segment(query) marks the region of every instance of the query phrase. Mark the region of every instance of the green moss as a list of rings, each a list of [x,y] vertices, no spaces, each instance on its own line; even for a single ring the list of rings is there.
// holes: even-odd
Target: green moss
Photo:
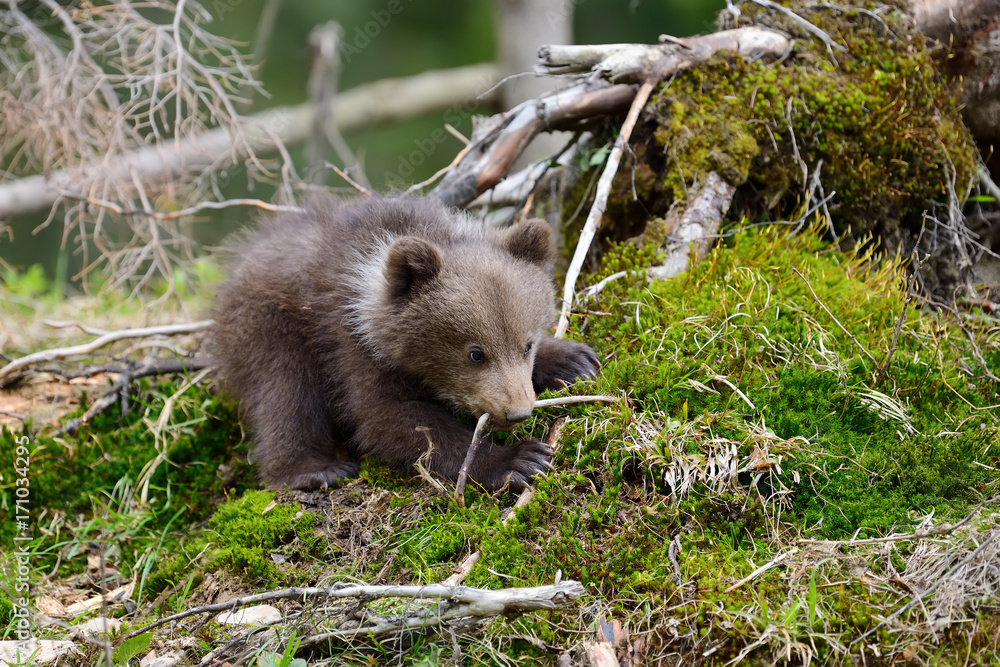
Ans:
[[[865,273],[862,261],[825,251],[812,234],[785,240],[780,231],[736,235],[730,249],[720,249],[687,276],[646,286],[638,276],[615,283],[606,299],[609,315],[588,322],[590,338],[609,360],[601,372],[600,391],[626,390],[642,410],[665,423],[675,419],[678,433],[699,433],[703,430],[738,443],[740,452],[748,452],[762,428],[783,441],[802,439],[824,459],[819,471],[811,458],[788,451],[782,482],[792,486],[788,475],[806,475],[827,492],[794,494],[794,505],[808,525],[819,523],[828,537],[881,531],[912,522],[913,512],[955,511],[955,500],[970,502],[995,475],[980,465],[996,437],[996,388],[988,384],[969,387],[963,368],[978,365],[959,333],[942,327],[936,317],[911,311],[883,383],[875,386],[875,372],[888,352],[893,328],[903,304],[898,275],[890,268]],[[944,366],[930,374],[927,358],[943,355]],[[669,429],[661,433],[661,443],[672,438]],[[669,465],[661,449],[657,461]],[[952,423],[956,433],[942,437]]]
[[[649,218],[663,215],[711,171],[739,188],[737,200],[753,217],[782,218],[800,210],[818,164],[824,193],[836,193],[830,204],[834,232],[865,242],[873,235],[890,253],[900,246],[904,233],[916,235],[931,205],[948,201],[950,183],[967,184],[977,171],[978,153],[950,90],[938,74],[921,34],[911,35],[905,19],[893,11],[882,14],[883,23],[850,8],[863,3],[842,2],[843,11],[818,9],[806,2],[787,2],[847,49],[832,56],[824,45],[778,13],[750,4],[736,23],[730,16],[726,28],[754,25],[777,28],[798,36],[793,53],[779,63],[722,57],[677,75],[655,92],[631,138],[633,160],[627,160],[617,174],[608,203],[603,235],[615,241],[638,236]],[[576,210],[590,183],[585,177],[568,199],[565,213]],[[601,135],[598,141],[611,141],[611,135]]]
[[[150,415],[155,423],[167,398],[175,393],[177,385],[167,382],[154,385],[145,382],[131,397],[131,410],[124,419],[116,407],[101,415],[73,436],[54,437],[0,429],[0,456],[12,462],[17,440],[29,439],[30,516],[26,530],[32,541],[19,544],[31,552],[32,582],[55,570],[62,577],[87,571],[87,554],[99,546],[108,551],[111,564],[124,576],[137,583],[136,596],[143,599],[176,582],[184,567],[190,568],[192,560],[205,545],[204,537],[190,535],[185,528],[209,517],[227,485],[219,473],[220,464],[231,464],[230,486],[252,478],[238,451],[239,433],[233,406],[220,401],[205,387],[191,388],[175,401],[173,414],[159,442],[145,419]],[[0,477],[0,514],[14,516],[14,477],[7,468]],[[0,523],[0,538],[9,545],[18,526],[12,521]],[[136,488],[149,470],[148,487]]]
[[[273,491],[247,491],[243,496],[220,505],[209,523],[220,548],[213,562],[245,577],[250,581],[274,581],[282,578],[278,568],[271,556],[272,552],[282,551],[291,555],[309,555],[317,546],[317,538],[313,533],[316,514],[302,511],[298,504],[288,505],[276,503]]]

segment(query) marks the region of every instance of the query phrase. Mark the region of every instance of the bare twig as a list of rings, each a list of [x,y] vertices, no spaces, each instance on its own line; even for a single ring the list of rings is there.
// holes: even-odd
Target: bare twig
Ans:
[[[821,2],[811,3],[807,8],[820,8],[832,10],[840,12],[856,12],[869,17],[880,24],[885,31],[893,38],[898,41],[902,41],[900,37],[890,28],[882,17],[877,12],[860,7],[843,7],[829,3]]]
[[[91,342],[69,347],[57,348],[36,352],[14,360],[0,369],[0,379],[33,364],[86,355],[119,340],[160,335],[173,335],[193,333],[207,329],[212,325],[211,319],[198,322],[129,329],[110,332],[99,337]]]
[[[585,395],[581,396],[570,396],[536,400],[534,404],[534,408],[542,408],[560,406],[581,403],[601,402],[602,403],[614,403],[621,402],[622,398],[606,395]]]
[[[105,209],[121,216],[142,216],[152,218],[161,221],[169,221],[192,216],[206,210],[222,210],[234,207],[250,207],[273,213],[286,212],[294,213],[305,211],[301,207],[285,205],[279,205],[252,198],[238,198],[221,201],[205,201],[183,209],[167,212],[161,212],[149,209],[132,209],[121,206],[113,202],[89,197],[79,197],[67,194],[64,198],[68,200],[80,201],[92,206]]]
[[[686,38],[668,38],[668,43],[653,44],[548,45],[539,50],[540,65],[545,72],[555,74],[572,74],[589,71],[615,82],[641,83],[650,80],[664,81],[681,71],[706,61],[721,52],[730,52],[749,59],[765,57],[780,58],[791,49],[791,41],[780,32],[756,26],[751,26]]]
[[[367,196],[372,196],[372,191],[355,181],[337,166],[327,162],[326,166],[334,171],[339,176],[361,194]]]
[[[53,433],[53,435],[71,434],[116,403],[121,402],[123,415],[128,412],[127,392],[130,384],[134,380],[157,375],[188,373],[197,371],[208,372],[216,363],[213,359],[203,358],[169,360],[158,363],[138,365],[133,368],[106,371],[119,374],[115,381],[98,400],[93,403],[82,416],[68,420],[65,424]]]
[[[768,0],[748,0],[751,2],[765,8],[781,13],[811,34],[818,38],[826,45],[828,49],[832,49],[842,53],[846,53],[847,49],[832,39],[827,33],[789,9]]]
[[[461,507],[465,508],[464,493],[468,476],[468,472],[484,433],[486,424],[490,417],[489,413],[484,413],[479,418],[466,456],[463,462],[459,472],[454,493],[454,499]]]
[[[198,606],[164,618],[127,634],[121,639],[125,640],[165,625],[199,614],[212,614],[279,599],[304,599],[314,597],[339,599],[354,598],[369,600],[388,598],[401,598],[417,600],[441,600],[440,613],[432,616],[420,614],[399,619],[399,623],[391,626],[362,626],[337,632],[314,636],[309,646],[331,639],[371,635],[375,637],[407,628],[422,627],[461,617],[478,616],[493,616],[511,612],[519,612],[560,608],[578,598],[584,591],[582,584],[571,579],[555,585],[495,590],[437,584],[422,586],[373,586],[341,583],[330,587],[292,587],[239,598],[224,602]]]
[[[972,354],[980,364],[983,372],[985,376],[994,382],[1000,383],[1000,379],[991,371],[989,365],[983,356],[975,337],[962,320],[957,310],[948,305],[947,309],[955,319],[957,323],[970,342]]]
[[[653,81],[646,81],[641,86],[634,99],[609,156],[596,190],[595,199],[583,228],[575,251],[568,268],[563,291],[563,300],[558,324],[554,336],[559,339],[565,334],[569,321],[569,312],[572,306],[576,282],[595,235],[600,226],[612,184],[623,154],[639,115],[655,85]]]
[[[1000,204],[1000,187],[992,179],[989,171],[985,166],[981,166],[978,173],[978,178],[980,183],[993,198]]]
[[[780,564],[792,556],[798,553],[799,549],[794,547],[780,554],[767,563],[757,568],[750,574],[727,588],[725,592],[730,592],[755,579],[770,569]]]

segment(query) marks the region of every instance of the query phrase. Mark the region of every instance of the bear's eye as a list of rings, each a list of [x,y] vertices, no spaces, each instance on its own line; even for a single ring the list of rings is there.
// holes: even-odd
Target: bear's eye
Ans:
[[[524,353],[524,356],[527,357],[530,353],[532,349],[533,343],[529,341],[526,346]]]
[[[483,363],[485,360],[485,355],[480,348],[472,348],[468,354],[469,359],[474,363],[479,364]]]

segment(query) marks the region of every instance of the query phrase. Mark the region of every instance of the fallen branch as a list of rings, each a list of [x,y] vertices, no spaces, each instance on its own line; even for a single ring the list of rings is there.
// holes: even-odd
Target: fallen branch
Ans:
[[[689,197],[685,206],[671,210],[666,221],[665,258],[663,264],[647,269],[647,276],[659,280],[679,275],[705,257],[717,237],[722,220],[730,208],[736,187],[714,172],[709,172],[705,179]]]
[[[750,59],[765,57],[781,58],[791,50],[792,41],[780,32],[759,27],[744,27],[705,35],[683,38],[660,38],[670,40],[658,45],[636,44],[573,45],[551,45],[542,47],[539,52],[540,68],[547,74],[569,74],[593,71],[613,82],[641,83],[652,80],[664,81],[684,70],[707,61],[721,51],[735,53]]]
[[[243,150],[236,154],[232,137],[227,129],[217,128],[189,140],[144,147],[118,157],[68,170],[56,170],[48,174],[31,176],[0,184],[0,219],[43,211],[52,208],[64,195],[85,196],[85,184],[98,172],[103,179],[127,182],[160,179],[172,174],[211,168],[243,157]],[[447,70],[433,71],[406,78],[385,79],[340,93],[331,108],[337,131],[347,132],[448,108],[479,96],[485,104],[493,93],[483,91],[499,78],[497,67],[490,63]],[[244,120],[243,148],[258,156],[265,156],[277,152],[280,146],[294,146],[305,142],[311,130],[315,111],[311,104],[274,108]]]
[[[212,324],[211,319],[197,322],[130,329],[109,332],[88,343],[69,347],[57,348],[36,352],[14,360],[0,369],[0,379],[10,375],[33,364],[47,362],[90,354],[99,349],[120,340],[161,335],[175,335],[192,333],[208,329]]]
[[[567,270],[559,319],[554,337],[561,338],[565,334],[569,321],[569,312],[572,306],[576,282],[595,235],[600,226],[613,181],[618,169],[623,153],[639,115],[655,85],[654,81],[646,81],[640,88],[634,99],[618,136],[610,153],[596,190],[595,199],[581,233],[573,256]]]
[[[347,628],[312,636],[303,640],[302,649],[332,639],[343,639],[365,636],[377,637],[407,629],[418,629],[441,624],[446,621],[466,617],[488,617],[540,610],[550,610],[565,607],[583,594],[583,585],[577,581],[567,580],[554,585],[494,590],[436,584],[424,586],[372,586],[343,583],[328,587],[292,587],[218,603],[198,606],[159,620],[125,635],[123,640],[149,632],[159,627],[199,614],[212,614],[279,599],[332,598],[336,599],[357,598],[366,601],[388,598],[443,601],[430,610],[419,610],[408,615],[390,619],[382,619],[372,625],[348,621]]]
[[[107,371],[119,374],[115,381],[102,395],[82,416],[68,420],[63,426],[53,433],[53,435],[73,434],[82,426],[88,423],[97,415],[102,413],[117,402],[121,402],[123,415],[128,413],[128,388],[132,381],[146,377],[171,374],[187,373],[209,369],[216,364],[215,359],[197,358],[169,360],[159,363],[139,364],[129,368]]]

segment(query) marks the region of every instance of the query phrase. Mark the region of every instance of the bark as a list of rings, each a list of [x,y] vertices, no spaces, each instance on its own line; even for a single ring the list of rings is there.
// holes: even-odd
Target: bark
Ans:
[[[656,279],[663,279],[678,275],[686,271],[688,267],[704,258],[714,242],[722,220],[730,208],[736,188],[713,171],[689,197],[682,207],[675,208],[667,217],[664,244],[666,255],[663,264],[649,269],[649,276]]]

